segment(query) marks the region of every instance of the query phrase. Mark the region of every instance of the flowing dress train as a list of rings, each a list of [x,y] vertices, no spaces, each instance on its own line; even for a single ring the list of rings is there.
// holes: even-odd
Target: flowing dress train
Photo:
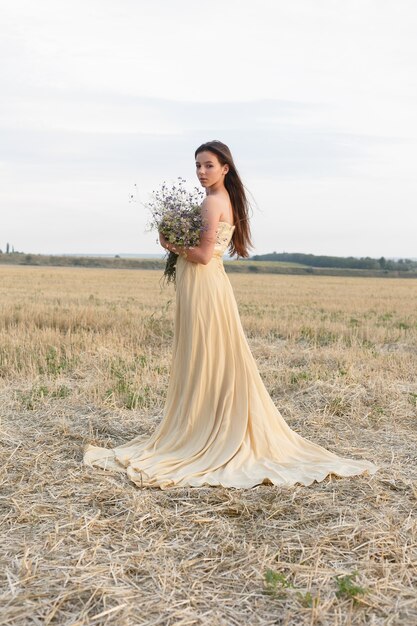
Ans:
[[[139,435],[132,440],[112,449],[87,445],[84,455],[84,464],[125,472],[136,485],[165,489],[188,486],[197,487],[204,485],[248,488],[264,483],[286,486],[297,484],[308,485],[314,481],[321,482],[329,473],[342,477],[376,472],[377,468],[372,462],[341,457],[302,437],[290,428],[274,404],[261,378],[242,326],[232,287],[223,265],[223,255],[228,246],[235,227],[222,220],[218,227],[213,257],[207,265],[189,262],[180,256],[177,261],[175,325],[171,366],[166,400],[162,419],[151,436]]]

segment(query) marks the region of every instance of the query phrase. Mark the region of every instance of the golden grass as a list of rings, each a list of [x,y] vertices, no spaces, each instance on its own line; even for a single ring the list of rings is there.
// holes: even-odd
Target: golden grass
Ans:
[[[242,320],[265,384],[293,430],[343,455],[373,460],[380,469],[373,477],[329,478],[308,487],[281,488],[265,485],[249,490],[217,488],[160,490],[138,489],[123,476],[82,467],[83,443],[111,446],[152,430],[162,414],[171,354],[175,293],[172,287],[159,291],[160,272],[0,266],[0,394],[2,411],[1,516],[2,523],[0,624],[112,625],[277,625],[417,624],[416,442],[417,392],[417,282],[413,280],[230,274]]]

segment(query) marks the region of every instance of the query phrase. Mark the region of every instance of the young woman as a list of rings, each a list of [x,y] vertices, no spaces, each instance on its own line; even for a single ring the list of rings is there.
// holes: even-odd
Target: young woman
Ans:
[[[373,473],[378,469],[371,461],[343,458],[300,436],[289,427],[274,404],[261,378],[244,333],[232,287],[224,268],[222,257],[228,247],[231,253],[245,258],[252,246],[245,190],[228,147],[219,141],[211,141],[201,145],[195,153],[197,175],[207,194],[201,206],[207,223],[198,246],[191,248],[173,246],[160,234],[161,246],[179,254],[176,270],[176,303],[173,351],[167,395],[162,419],[150,437],[140,436],[111,450],[88,445],[83,459],[86,464],[125,472],[137,486],[165,489],[188,486],[197,487],[205,485],[246,488],[265,483],[278,485],[311,484],[314,480],[321,481],[329,474],[352,476],[366,472]]]

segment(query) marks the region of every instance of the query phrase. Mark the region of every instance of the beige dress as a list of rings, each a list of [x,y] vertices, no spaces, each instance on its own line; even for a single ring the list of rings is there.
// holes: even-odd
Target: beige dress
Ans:
[[[180,256],[177,262],[175,328],[170,376],[162,419],[151,436],[141,435],[113,449],[86,446],[84,464],[125,472],[137,486],[165,488],[211,485],[239,488],[249,488],[264,482],[286,487],[298,483],[309,486],[314,480],[321,481],[328,475],[351,476],[367,472],[372,474],[378,469],[372,462],[341,457],[302,437],[289,427],[274,404],[261,378],[244,333],[231,284],[225,271],[222,257],[228,246],[235,227],[220,221],[213,257],[207,265],[189,262]]]

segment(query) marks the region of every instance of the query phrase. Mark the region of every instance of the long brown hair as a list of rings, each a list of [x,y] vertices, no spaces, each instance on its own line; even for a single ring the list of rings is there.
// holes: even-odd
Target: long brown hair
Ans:
[[[200,145],[195,152],[195,159],[200,152],[207,151],[215,154],[222,165],[228,164],[229,170],[225,176],[224,183],[225,187],[228,192],[232,206],[235,227],[230,244],[230,254],[242,257],[249,257],[249,248],[253,248],[251,237],[251,231],[249,221],[249,211],[250,205],[245,192],[245,189],[233,160],[231,152],[228,146],[217,140],[212,140]]]

